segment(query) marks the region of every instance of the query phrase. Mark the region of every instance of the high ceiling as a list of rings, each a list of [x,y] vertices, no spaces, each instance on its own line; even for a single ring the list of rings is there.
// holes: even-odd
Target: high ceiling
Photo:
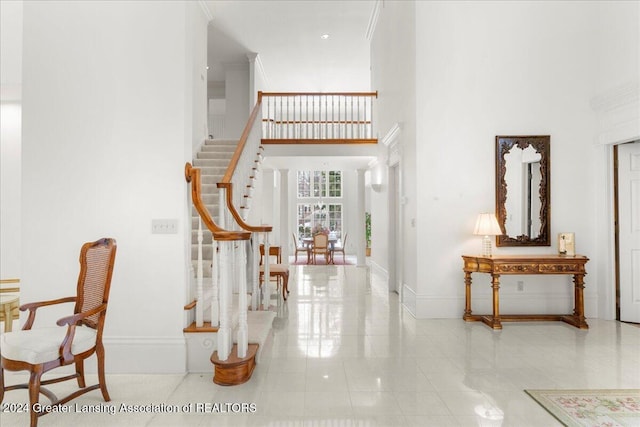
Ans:
[[[320,1],[312,0],[264,1],[260,0],[224,1],[206,1],[214,19],[209,23],[208,50],[209,81],[224,81],[224,63],[247,62],[247,53],[258,53],[266,78],[266,91],[370,91],[370,57],[367,33],[376,0],[346,0]],[[324,34],[330,35],[327,39],[320,38]]]

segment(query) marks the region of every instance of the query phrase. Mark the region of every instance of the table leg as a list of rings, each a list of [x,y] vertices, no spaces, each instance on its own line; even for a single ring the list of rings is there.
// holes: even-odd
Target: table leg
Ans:
[[[575,294],[574,305],[575,303],[574,312],[575,326],[576,326],[582,329],[589,329],[584,316],[584,299],[583,295],[584,283],[584,274],[574,274],[574,290]]]
[[[500,284],[499,279],[500,275],[496,274],[492,274],[493,303],[493,314],[490,326],[494,329],[502,329],[499,311],[499,292]]]
[[[464,280],[465,284],[465,309],[463,317],[465,321],[469,320],[472,314],[471,303],[471,284],[472,280],[471,276],[471,272],[465,271],[465,276]]]
[[[10,332],[12,331],[12,327],[13,317],[11,311],[11,303],[7,303],[3,305],[4,317],[5,319],[4,332]]]

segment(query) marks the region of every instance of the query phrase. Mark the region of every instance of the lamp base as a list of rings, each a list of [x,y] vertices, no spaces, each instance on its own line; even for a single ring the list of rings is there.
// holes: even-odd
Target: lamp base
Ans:
[[[487,257],[491,257],[492,255],[492,247],[491,238],[487,235],[486,234],[483,238],[483,256]]]

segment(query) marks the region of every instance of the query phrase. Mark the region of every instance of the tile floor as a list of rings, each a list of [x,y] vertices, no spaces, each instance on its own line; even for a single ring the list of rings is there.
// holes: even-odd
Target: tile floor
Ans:
[[[273,338],[249,383],[233,387],[223,387],[212,384],[211,375],[108,375],[108,384],[113,402],[102,402],[99,392],[92,392],[75,401],[79,406],[88,405],[95,413],[52,414],[40,419],[40,426],[231,426],[371,427],[378,426],[559,426],[555,419],[524,393],[523,389],[566,388],[640,388],[640,328],[616,322],[589,319],[590,330],[582,331],[562,323],[508,323],[501,332],[493,332],[481,323],[465,323],[460,319],[416,320],[399,306],[397,294],[389,294],[382,279],[365,268],[350,266],[297,266],[292,273],[290,297],[286,304],[279,303]],[[0,415],[0,426],[28,426],[27,414],[2,411]],[[161,413],[119,413],[122,405],[167,405]],[[5,402],[27,402],[26,390],[6,393]]]

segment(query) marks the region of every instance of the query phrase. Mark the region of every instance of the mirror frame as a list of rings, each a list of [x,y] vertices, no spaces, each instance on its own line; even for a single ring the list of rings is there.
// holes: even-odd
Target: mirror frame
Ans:
[[[525,235],[515,236],[501,235],[496,237],[496,246],[550,246],[550,136],[496,136],[496,215],[499,224],[504,234],[507,214],[505,204],[507,197],[507,185],[505,181],[506,165],[505,156],[514,147],[524,150],[531,145],[541,156],[540,163],[541,174],[540,193],[541,209],[540,214],[541,230],[539,235],[533,239]]]

